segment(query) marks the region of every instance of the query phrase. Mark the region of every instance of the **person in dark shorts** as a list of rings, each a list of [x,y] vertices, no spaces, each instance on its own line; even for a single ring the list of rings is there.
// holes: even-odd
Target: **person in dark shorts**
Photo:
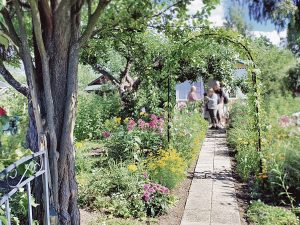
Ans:
[[[211,121],[212,125],[211,129],[218,129],[217,123],[218,125],[217,118],[217,113],[218,97],[217,95],[212,88],[210,88],[207,93],[206,99],[208,102],[207,101],[207,106]]]

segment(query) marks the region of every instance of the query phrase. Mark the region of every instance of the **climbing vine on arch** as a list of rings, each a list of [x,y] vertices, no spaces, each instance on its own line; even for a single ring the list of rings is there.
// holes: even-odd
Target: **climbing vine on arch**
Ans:
[[[253,130],[257,136],[257,140],[256,147],[260,157],[260,172],[263,173],[263,155],[261,149],[261,139],[262,123],[261,119],[263,114],[261,92],[262,85],[260,76],[261,74],[255,63],[255,53],[251,48],[251,41],[238,33],[231,30],[206,28],[203,28],[197,31],[187,31],[185,37],[173,54],[175,57],[186,58],[190,55],[191,64],[201,67],[201,64],[203,60],[202,55],[193,55],[198,49],[203,50],[213,46],[217,48],[212,51],[207,51],[213,54],[220,54],[219,50],[223,48],[223,51],[228,51],[221,57],[229,57],[229,60],[232,60],[231,64],[232,68],[238,59],[244,59],[247,69],[247,79],[244,81],[248,91],[247,93],[248,101],[250,108],[250,113],[253,119]],[[233,76],[229,72],[228,74],[224,73],[225,76]],[[173,71],[169,73],[174,74],[174,63],[173,66]],[[197,75],[192,77],[197,79]],[[223,79],[228,79],[228,77],[223,77]],[[199,73],[200,76],[204,74]],[[235,52],[237,54],[231,54]],[[223,62],[226,62],[226,58]],[[187,76],[183,78],[189,78]]]

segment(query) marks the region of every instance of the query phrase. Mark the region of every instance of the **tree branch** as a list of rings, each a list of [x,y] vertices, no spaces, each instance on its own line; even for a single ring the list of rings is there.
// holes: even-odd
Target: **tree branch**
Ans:
[[[8,83],[15,89],[20,93],[26,97],[28,98],[29,92],[28,87],[18,82],[6,68],[2,61],[0,61],[0,73],[7,82]]]
[[[104,9],[110,2],[112,0],[99,0],[99,2],[96,9],[88,18],[88,23],[86,28],[82,35],[79,39],[79,43],[81,46],[88,40],[91,35],[99,17],[100,17],[101,13]]]
[[[126,61],[126,65],[124,69],[121,73],[120,76],[120,80],[123,81],[121,80],[126,79],[126,77],[129,73],[129,71],[132,65],[131,59],[128,57],[126,57],[127,63]]]
[[[163,14],[172,8],[184,2],[183,0],[179,0],[179,1],[174,3],[174,4],[171,5],[166,8],[153,16],[151,17],[153,18],[161,16]]]
[[[92,66],[93,69],[99,73],[103,75],[109,79],[111,81],[117,86],[121,85],[120,84],[120,81],[119,81],[110,73],[104,69],[99,65],[94,65],[96,66]]]
[[[16,31],[12,22],[12,20],[9,14],[9,13],[6,8],[3,8],[1,11],[1,15],[2,13],[6,26],[7,24],[8,30],[8,34],[9,36],[12,40],[16,46],[20,47],[21,45],[21,41]]]
[[[203,33],[198,35],[197,35],[185,41],[183,44],[184,45],[188,44],[191,41],[197,38],[198,37],[205,36],[209,36],[218,38],[226,40],[229,42],[235,44],[233,45],[238,45],[242,47],[245,52],[247,53],[248,59],[254,62],[254,59],[252,55],[251,51],[246,45],[239,41],[235,41],[229,36],[221,35],[217,33]]]

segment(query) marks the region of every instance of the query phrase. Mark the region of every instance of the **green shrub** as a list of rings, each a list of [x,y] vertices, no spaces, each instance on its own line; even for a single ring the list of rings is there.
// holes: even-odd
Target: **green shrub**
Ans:
[[[270,206],[258,201],[254,201],[251,205],[247,212],[247,216],[249,221],[251,225],[299,225],[299,221],[295,214],[285,209],[278,207]]]
[[[78,98],[78,109],[75,127],[74,133],[77,140],[83,140],[87,139],[92,140],[98,139],[102,137],[101,133],[103,132],[104,124],[106,120],[117,115],[119,111],[120,107],[120,103],[118,95],[112,95],[106,99],[102,97],[95,94],[91,94],[80,92]]]
[[[104,168],[100,168],[96,170],[90,175],[88,179],[81,183],[79,187],[79,205],[93,209],[103,210],[116,216],[126,217],[124,218],[133,217],[140,217],[145,216],[145,207],[142,198],[142,189],[144,182],[143,176],[138,173],[132,173],[128,171],[126,164],[120,163],[110,163],[108,167]],[[83,174],[80,176],[87,176],[87,174]]]
[[[187,164],[189,167],[193,161],[197,156],[200,149],[200,145],[205,137],[208,125],[206,121],[202,118],[199,112],[195,112],[179,111],[176,110],[173,117],[171,133],[171,146],[177,151]]]
[[[297,126],[289,120],[289,116],[300,110],[299,100],[288,96],[284,97],[272,96],[265,102],[263,106],[267,114],[261,114],[262,124],[261,136],[262,144],[262,151],[257,153],[257,135],[253,121],[248,112],[249,110],[248,105],[240,101],[233,105],[230,115],[230,128],[228,132],[228,143],[236,149],[237,170],[239,174],[244,180],[248,180],[251,175],[255,175],[255,183],[252,195],[257,197],[272,198],[274,203],[284,202],[290,205],[297,203],[295,197],[299,196],[300,174],[300,157],[299,153],[300,139],[300,133]],[[260,160],[262,160],[262,173],[260,173]]]

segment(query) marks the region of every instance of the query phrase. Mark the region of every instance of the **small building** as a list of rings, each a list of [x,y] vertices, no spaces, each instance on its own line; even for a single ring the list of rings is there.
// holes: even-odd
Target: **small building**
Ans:
[[[116,89],[109,79],[106,76],[102,75],[101,76],[94,80],[90,83],[88,85],[84,90],[89,93],[93,92],[99,95],[106,96],[108,92],[109,93],[112,92]]]
[[[197,81],[198,82],[186,81],[182,83],[176,84],[176,101],[177,103],[182,102],[186,102],[188,97],[188,95],[193,85],[194,86],[196,87],[196,92],[198,99],[203,99],[204,91],[204,85],[201,78],[201,80]]]

